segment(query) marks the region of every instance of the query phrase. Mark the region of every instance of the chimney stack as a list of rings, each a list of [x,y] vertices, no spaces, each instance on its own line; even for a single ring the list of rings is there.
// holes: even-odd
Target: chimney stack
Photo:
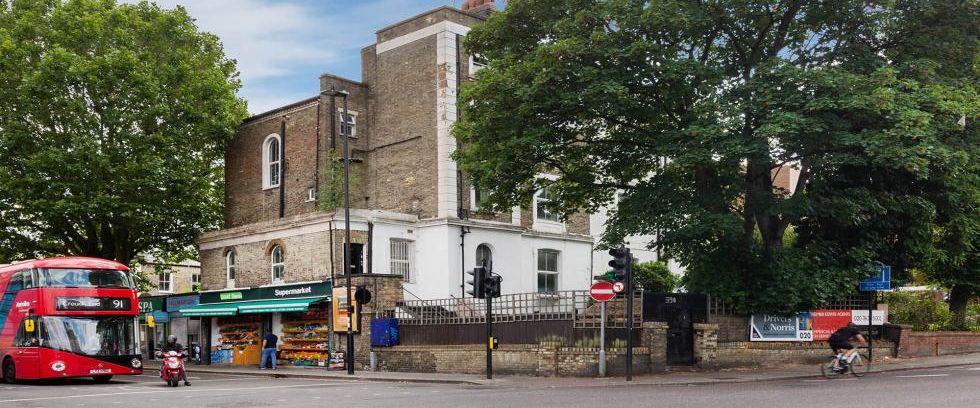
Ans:
[[[496,8],[494,0],[465,0],[460,9],[472,15],[486,19]]]

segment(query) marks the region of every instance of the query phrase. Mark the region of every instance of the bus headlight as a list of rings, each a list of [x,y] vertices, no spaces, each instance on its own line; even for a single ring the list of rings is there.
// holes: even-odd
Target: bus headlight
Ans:
[[[55,361],[51,363],[50,367],[52,371],[59,372],[63,372],[66,368],[66,366],[64,362],[60,361]]]
[[[140,359],[138,358],[133,358],[131,361],[131,365],[133,368],[137,368],[137,369],[142,367],[142,363]]]

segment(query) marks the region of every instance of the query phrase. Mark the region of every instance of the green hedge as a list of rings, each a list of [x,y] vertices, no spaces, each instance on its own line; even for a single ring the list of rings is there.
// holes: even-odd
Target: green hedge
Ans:
[[[884,302],[889,304],[889,314],[888,319],[890,323],[913,325],[913,330],[926,331],[959,330],[980,330],[980,304],[971,304],[967,314],[967,327],[959,327],[953,323],[953,316],[947,303],[937,298],[936,292],[890,292],[885,294]]]

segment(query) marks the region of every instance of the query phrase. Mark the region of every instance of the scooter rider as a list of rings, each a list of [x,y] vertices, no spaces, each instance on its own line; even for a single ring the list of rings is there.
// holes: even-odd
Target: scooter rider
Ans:
[[[166,344],[162,347],[162,351],[164,354],[171,351],[174,351],[183,356],[185,349],[181,344],[177,342],[177,337],[174,335],[170,335]],[[186,365],[182,372],[184,384],[185,386],[189,386],[192,384],[187,380]]]

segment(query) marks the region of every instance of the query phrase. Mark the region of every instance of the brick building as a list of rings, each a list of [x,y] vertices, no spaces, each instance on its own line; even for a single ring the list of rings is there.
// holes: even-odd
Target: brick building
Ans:
[[[352,266],[354,273],[401,276],[405,300],[463,297],[465,271],[486,259],[503,278],[503,293],[548,292],[586,288],[591,281],[592,240],[588,215],[582,214],[561,221],[538,205],[548,200],[548,191],[542,191],[524,208],[514,208],[510,213],[486,213],[475,206],[481,194],[473,189],[450,156],[457,146],[450,129],[457,118],[457,90],[480,66],[462,48],[462,38],[494,9],[493,1],[469,1],[460,9],[443,6],[380,29],[376,34],[377,42],[361,49],[362,77],[360,82],[327,74],[321,75],[319,94],[311,90],[312,97],[247,119],[239,128],[226,153],[225,229],[204,234],[199,240],[203,290],[210,291],[324,280],[343,275],[344,212],[323,207],[337,203],[323,197],[336,190],[338,159],[346,136],[350,144],[353,182],[351,198]],[[329,96],[330,90],[347,90],[349,115],[343,118],[342,98]]]

